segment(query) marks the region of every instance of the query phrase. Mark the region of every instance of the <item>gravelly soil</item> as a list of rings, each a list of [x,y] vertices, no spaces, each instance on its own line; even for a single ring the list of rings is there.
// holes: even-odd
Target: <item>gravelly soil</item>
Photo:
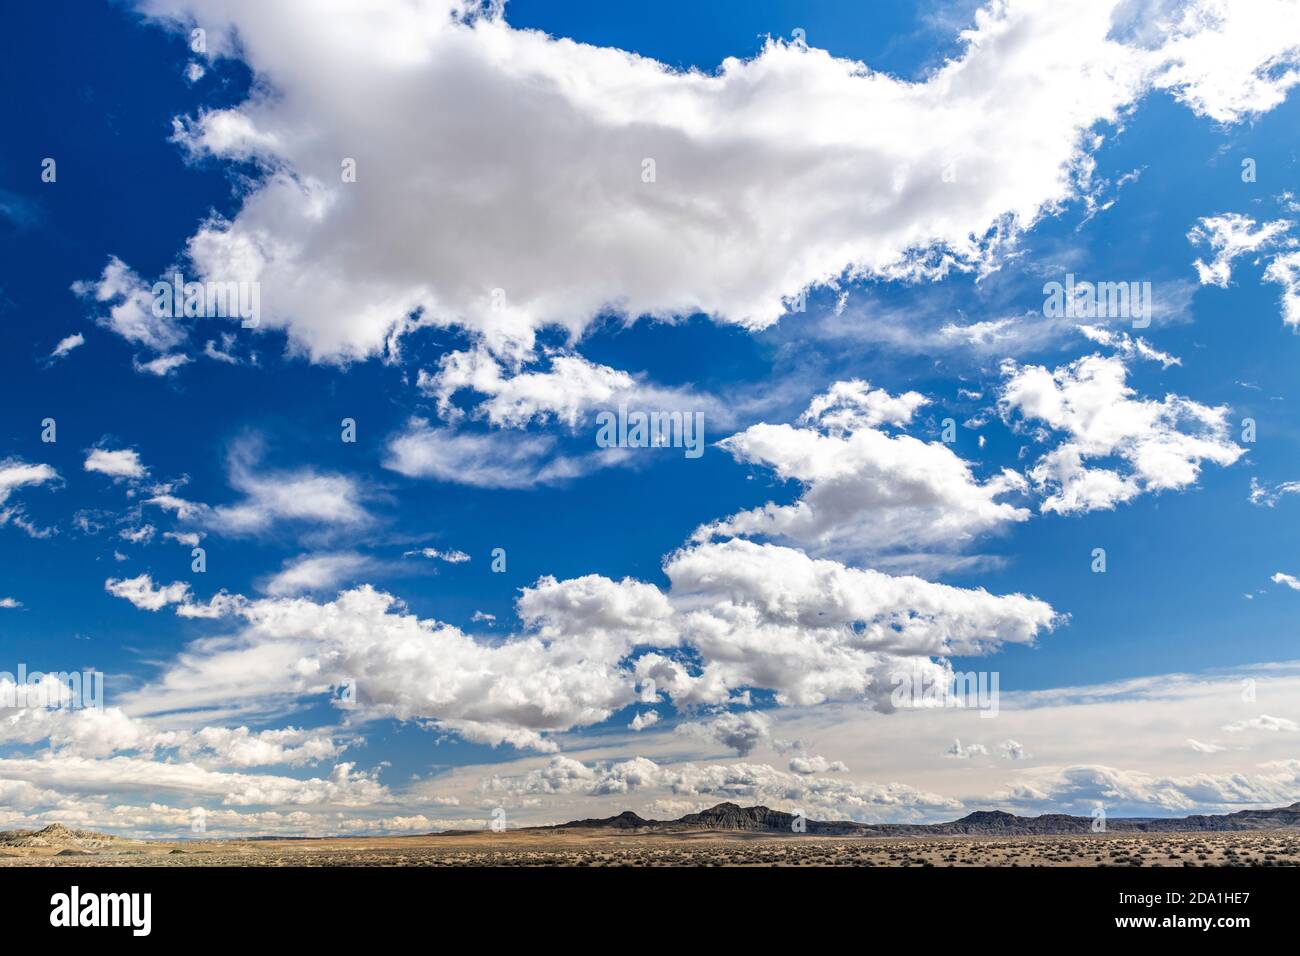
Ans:
[[[130,842],[111,851],[59,856],[52,852],[30,851],[0,856],[0,866],[428,866],[1155,866],[1300,866],[1300,830],[1274,830],[1239,833],[1129,834],[987,838],[960,837],[906,838],[843,838],[716,833],[610,836],[607,832],[485,833],[438,836],[275,841]]]

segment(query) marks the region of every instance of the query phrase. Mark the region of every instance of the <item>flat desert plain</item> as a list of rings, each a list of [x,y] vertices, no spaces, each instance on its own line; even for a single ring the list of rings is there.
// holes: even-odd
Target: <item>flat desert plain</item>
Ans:
[[[566,829],[460,833],[436,835],[285,840],[195,840],[175,842],[115,839],[83,850],[71,846],[7,848],[0,852],[0,866],[576,866],[580,867],[637,866],[1090,866],[1300,866],[1300,830],[1136,834],[1128,833],[1051,836],[887,838],[875,837],[834,837],[714,831],[612,835],[606,830]]]

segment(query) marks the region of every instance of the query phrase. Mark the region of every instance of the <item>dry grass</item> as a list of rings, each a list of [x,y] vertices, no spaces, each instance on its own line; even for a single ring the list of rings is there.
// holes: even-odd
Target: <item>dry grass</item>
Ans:
[[[1300,866],[1300,830],[1278,830],[1228,833],[1096,834],[1072,836],[877,838],[793,836],[708,831],[695,833],[610,835],[608,831],[569,830],[459,834],[439,836],[339,838],[292,841],[211,840],[176,842],[128,841],[70,856],[52,848],[10,849],[0,857],[0,865],[84,866],[596,866],[1174,866]]]

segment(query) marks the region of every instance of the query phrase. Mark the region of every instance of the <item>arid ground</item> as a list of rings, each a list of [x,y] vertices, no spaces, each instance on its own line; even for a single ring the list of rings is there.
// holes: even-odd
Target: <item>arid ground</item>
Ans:
[[[612,835],[607,831],[567,830],[413,836],[250,841],[214,839],[172,842],[113,839],[78,848],[72,845],[0,848],[0,866],[505,866],[1169,866],[1300,866],[1300,830],[1137,834],[1127,833],[1056,836],[886,838],[864,837],[780,836],[711,831],[689,833]]]

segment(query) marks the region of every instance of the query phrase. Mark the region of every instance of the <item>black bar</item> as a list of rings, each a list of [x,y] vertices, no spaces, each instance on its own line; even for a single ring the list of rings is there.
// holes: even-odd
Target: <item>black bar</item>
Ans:
[[[891,925],[954,942],[983,939],[994,929],[1052,932],[1068,939],[1127,936],[1184,939],[1194,934],[1226,943],[1258,929],[1278,933],[1290,927],[1296,892],[1296,875],[1271,868],[718,868],[570,868],[266,867],[0,867],[0,915],[10,942],[31,937],[134,940],[131,927],[52,927],[53,894],[125,893],[150,893],[150,939],[188,948],[234,939],[338,945],[347,939],[372,945],[400,934],[452,933],[473,928],[486,946],[518,934],[537,943],[561,924],[582,937],[597,928],[655,937],[684,922],[709,922],[708,935],[763,940],[781,922],[807,933]],[[1159,925],[1165,920],[1244,918],[1248,926]],[[1118,926],[1117,919],[1154,918],[1155,926]],[[682,946],[694,941],[688,933],[677,940]]]

